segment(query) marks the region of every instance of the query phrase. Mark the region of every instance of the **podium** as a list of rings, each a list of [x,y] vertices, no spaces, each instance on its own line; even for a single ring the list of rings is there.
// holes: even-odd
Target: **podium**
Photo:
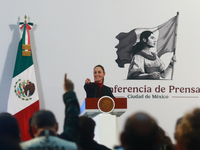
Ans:
[[[127,107],[127,98],[113,98],[106,96],[99,98],[86,98],[83,103],[80,110],[81,114],[79,115],[86,116],[94,118],[93,119],[96,123],[94,140],[99,143],[104,145],[111,149],[116,145],[120,145],[119,136],[119,131],[117,117],[120,117],[126,111]]]

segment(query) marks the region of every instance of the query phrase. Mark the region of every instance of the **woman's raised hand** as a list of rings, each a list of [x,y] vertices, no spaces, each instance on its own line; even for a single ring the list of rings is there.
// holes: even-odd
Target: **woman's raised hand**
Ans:
[[[90,84],[91,81],[88,77],[85,81],[86,84]]]

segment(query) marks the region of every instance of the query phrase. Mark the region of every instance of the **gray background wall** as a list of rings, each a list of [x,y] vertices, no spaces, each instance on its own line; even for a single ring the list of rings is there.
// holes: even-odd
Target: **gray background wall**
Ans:
[[[34,28],[30,31],[33,56],[35,67],[41,108],[49,109],[54,112],[59,122],[60,133],[62,130],[64,115],[64,106],[62,101],[63,89],[63,81],[64,73],[68,73],[68,77],[74,82],[78,98],[81,105],[85,97],[85,93],[83,87],[85,79],[88,78],[93,79],[93,67],[97,64],[101,64],[106,68],[105,84],[112,87],[116,85],[129,87],[138,86],[140,87],[145,85],[154,88],[159,85],[167,88],[170,84],[179,87],[199,87],[199,68],[198,70],[200,47],[199,42],[200,28],[199,30],[200,22],[198,18],[200,14],[199,6],[200,2],[197,0],[170,0],[166,1],[154,0],[142,0],[138,1],[128,0],[60,0],[36,0],[32,1],[28,0],[1,0],[0,3],[0,96],[0,112],[6,111],[9,92],[15,61],[18,44],[21,37],[21,31],[19,30],[18,23],[24,20],[24,15],[27,15],[29,21],[34,23]],[[153,81],[129,81],[125,80],[127,75],[128,65],[123,69],[119,68],[114,60],[117,58],[115,46],[118,42],[115,36],[121,32],[128,32],[133,29],[139,27],[154,27],[159,25],[176,15],[177,10],[180,12],[177,43],[177,61],[175,68],[173,81],[169,80]],[[180,96],[195,96],[199,97],[199,93],[167,93],[166,91],[165,95],[169,95],[170,98],[166,100],[154,99],[128,99],[128,109],[124,115],[118,118],[120,130],[122,130],[125,119],[131,114],[137,111],[146,111],[155,117],[161,127],[173,138],[174,129],[176,120],[186,112],[200,105],[199,98],[191,98],[173,99],[172,94]],[[127,96],[129,93],[113,93],[117,96]]]

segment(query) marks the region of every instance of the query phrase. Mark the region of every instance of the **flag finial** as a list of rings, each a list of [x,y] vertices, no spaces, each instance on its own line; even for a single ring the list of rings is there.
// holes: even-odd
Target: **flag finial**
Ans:
[[[26,15],[24,16],[25,20],[24,22],[26,25],[27,21],[26,20],[27,16]]]

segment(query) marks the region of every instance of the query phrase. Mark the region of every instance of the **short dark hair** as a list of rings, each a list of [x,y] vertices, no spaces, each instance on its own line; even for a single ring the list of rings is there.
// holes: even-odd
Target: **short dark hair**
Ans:
[[[35,125],[39,128],[49,127],[53,127],[57,122],[55,117],[53,113],[51,111],[45,110],[38,110],[40,111],[36,111],[32,117],[32,119],[31,124],[34,125]]]
[[[0,149],[3,150],[22,150],[19,144],[20,143],[16,141],[12,141],[14,140],[10,137],[5,137],[4,135],[0,135]]]
[[[155,120],[147,114],[142,112],[140,112],[133,115],[127,119],[124,130],[124,134],[126,141],[126,142],[128,149],[141,149],[145,150],[147,149],[151,150],[155,148],[154,147],[157,141],[155,140],[157,140],[159,128]]]
[[[177,126],[175,133],[175,139],[180,143],[181,147],[182,147],[187,150],[199,150],[200,148],[200,118],[200,108],[197,108],[190,112],[184,115],[180,122]]]
[[[30,117],[28,122],[29,124],[29,133],[32,139],[33,138],[34,138],[33,130],[32,129],[31,125],[32,121],[32,117]]]
[[[94,132],[95,126],[96,125],[93,119],[89,117],[84,116],[80,116],[79,118],[80,124],[81,135],[81,139],[86,140],[86,139],[90,139],[91,141],[91,136],[92,136]]]
[[[93,68],[100,67],[103,71],[104,73],[105,71],[105,70],[103,66],[101,65],[97,65]]]
[[[18,123],[16,118],[12,115],[8,113],[4,112],[2,113],[0,113],[0,135],[8,136],[9,137],[17,140],[18,141],[22,140],[20,138],[20,131]]]

